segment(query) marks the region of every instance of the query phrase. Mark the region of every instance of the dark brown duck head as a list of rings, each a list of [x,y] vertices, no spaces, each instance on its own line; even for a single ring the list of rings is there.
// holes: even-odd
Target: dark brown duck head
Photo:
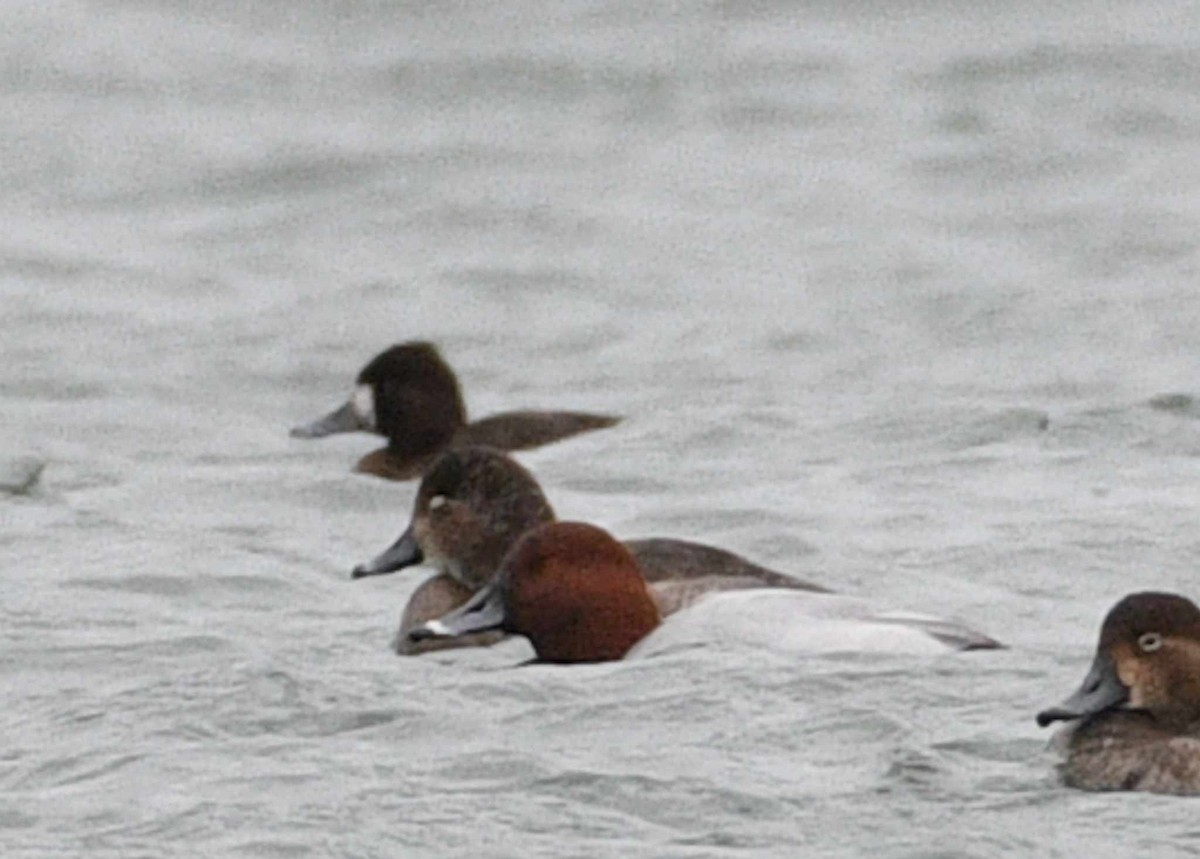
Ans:
[[[353,578],[389,573],[425,561],[474,590],[482,586],[498,568],[502,559],[521,536],[536,526],[554,520],[554,512],[533,475],[505,453],[488,447],[464,447],[450,450],[440,456],[423,476],[414,504],[410,523],[395,543],[375,559],[353,569]]]
[[[388,450],[395,456],[409,458],[429,456],[446,447],[466,423],[467,414],[457,377],[433,344],[426,342],[408,342],[391,347],[371,360],[358,375],[355,388],[347,402],[327,415],[311,423],[293,428],[291,435],[298,438],[318,438],[338,433],[362,431],[384,435],[388,440]]]
[[[1116,709],[1138,710],[1148,714],[1164,729],[1180,730],[1200,720],[1200,609],[1189,599],[1172,593],[1142,592],[1126,596],[1111,609],[1103,622],[1095,658],[1080,688],[1062,704],[1037,714],[1037,722],[1042,728],[1055,722],[1081,719]]]

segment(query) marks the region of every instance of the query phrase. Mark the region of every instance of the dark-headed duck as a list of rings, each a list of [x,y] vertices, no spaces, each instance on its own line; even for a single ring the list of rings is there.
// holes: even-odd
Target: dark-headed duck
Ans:
[[[492,580],[461,606],[442,617],[413,628],[408,634],[412,641],[447,640],[489,632],[507,632],[528,637],[539,661],[558,663],[595,662],[621,659],[629,655],[645,655],[680,644],[744,642],[803,652],[851,651],[929,653],[958,649],[943,637],[949,624],[938,621],[936,634],[910,617],[870,615],[859,601],[830,595],[773,589],[716,594],[660,624],[662,616],[633,554],[601,528],[582,523],[560,522],[541,525],[524,535],[505,558]],[[700,640],[680,634],[678,628],[695,617],[699,617]],[[785,611],[770,616],[761,609],[771,601],[780,601]],[[707,607],[731,604],[734,612],[714,615]],[[975,647],[996,646],[995,641],[973,634]],[[760,634],[765,627],[771,627],[769,637]]]
[[[620,418],[587,413],[531,411],[506,412],[469,423],[457,377],[431,342],[410,342],[393,346],[375,357],[359,373],[353,393],[346,403],[318,420],[291,429],[293,438],[318,438],[342,432],[364,431],[386,436],[388,445],[361,458],[354,470],[393,480],[406,480],[419,476],[438,454],[450,446],[485,444],[505,450],[530,449],[584,432],[614,426]]]
[[[1036,720],[1042,728],[1060,720],[1069,723],[1060,739],[1067,755],[1059,770],[1066,785],[1087,790],[1134,790],[1172,794],[1200,794],[1200,611],[1191,600],[1171,593],[1143,592],[1126,596],[1109,611],[1102,625],[1096,655],[1081,687],[1061,705],[1039,713]]]

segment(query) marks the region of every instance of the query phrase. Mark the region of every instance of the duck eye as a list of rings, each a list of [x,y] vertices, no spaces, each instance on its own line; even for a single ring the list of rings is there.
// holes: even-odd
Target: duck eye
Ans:
[[[1143,652],[1150,653],[1157,651],[1163,646],[1163,638],[1159,633],[1151,632],[1142,634],[1137,641],[1139,647]]]
[[[428,503],[429,510],[437,510],[443,507],[447,504],[447,497],[441,494],[439,494],[432,497]]]

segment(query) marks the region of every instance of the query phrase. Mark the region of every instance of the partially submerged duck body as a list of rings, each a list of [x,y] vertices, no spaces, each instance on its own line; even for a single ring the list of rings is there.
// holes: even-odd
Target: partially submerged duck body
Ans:
[[[615,425],[620,417],[578,412],[520,410],[501,413],[470,423],[457,377],[432,343],[412,342],[395,345],[374,358],[359,373],[353,393],[346,403],[319,419],[292,429],[293,438],[319,438],[338,433],[361,431],[384,435],[389,444],[360,458],[354,470],[392,480],[409,480],[420,476],[445,449],[483,443],[504,450],[524,450],[555,442],[578,434]]]
[[[677,645],[699,643],[727,646],[736,643],[761,644],[791,652],[818,653],[840,652],[929,653],[999,647],[996,641],[947,621],[892,612],[873,612],[859,599],[770,588],[714,594],[665,621],[632,553],[603,530],[585,523],[557,522],[539,526],[524,535],[507,555],[493,580],[457,609],[408,631],[412,642],[451,639],[495,630],[527,636],[540,661],[561,663],[605,661],[652,654]],[[688,623],[701,634],[680,640],[679,627]],[[782,607],[772,612],[773,601]]]

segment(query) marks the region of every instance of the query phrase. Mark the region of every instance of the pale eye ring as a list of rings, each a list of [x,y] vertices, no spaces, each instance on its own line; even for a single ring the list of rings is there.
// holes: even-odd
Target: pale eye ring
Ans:
[[[1143,652],[1150,653],[1157,651],[1163,646],[1163,638],[1161,634],[1154,632],[1150,632],[1140,635],[1137,641],[1139,647]]]
[[[446,495],[439,494],[432,497],[428,503],[429,510],[437,510],[445,506],[447,502]]]

